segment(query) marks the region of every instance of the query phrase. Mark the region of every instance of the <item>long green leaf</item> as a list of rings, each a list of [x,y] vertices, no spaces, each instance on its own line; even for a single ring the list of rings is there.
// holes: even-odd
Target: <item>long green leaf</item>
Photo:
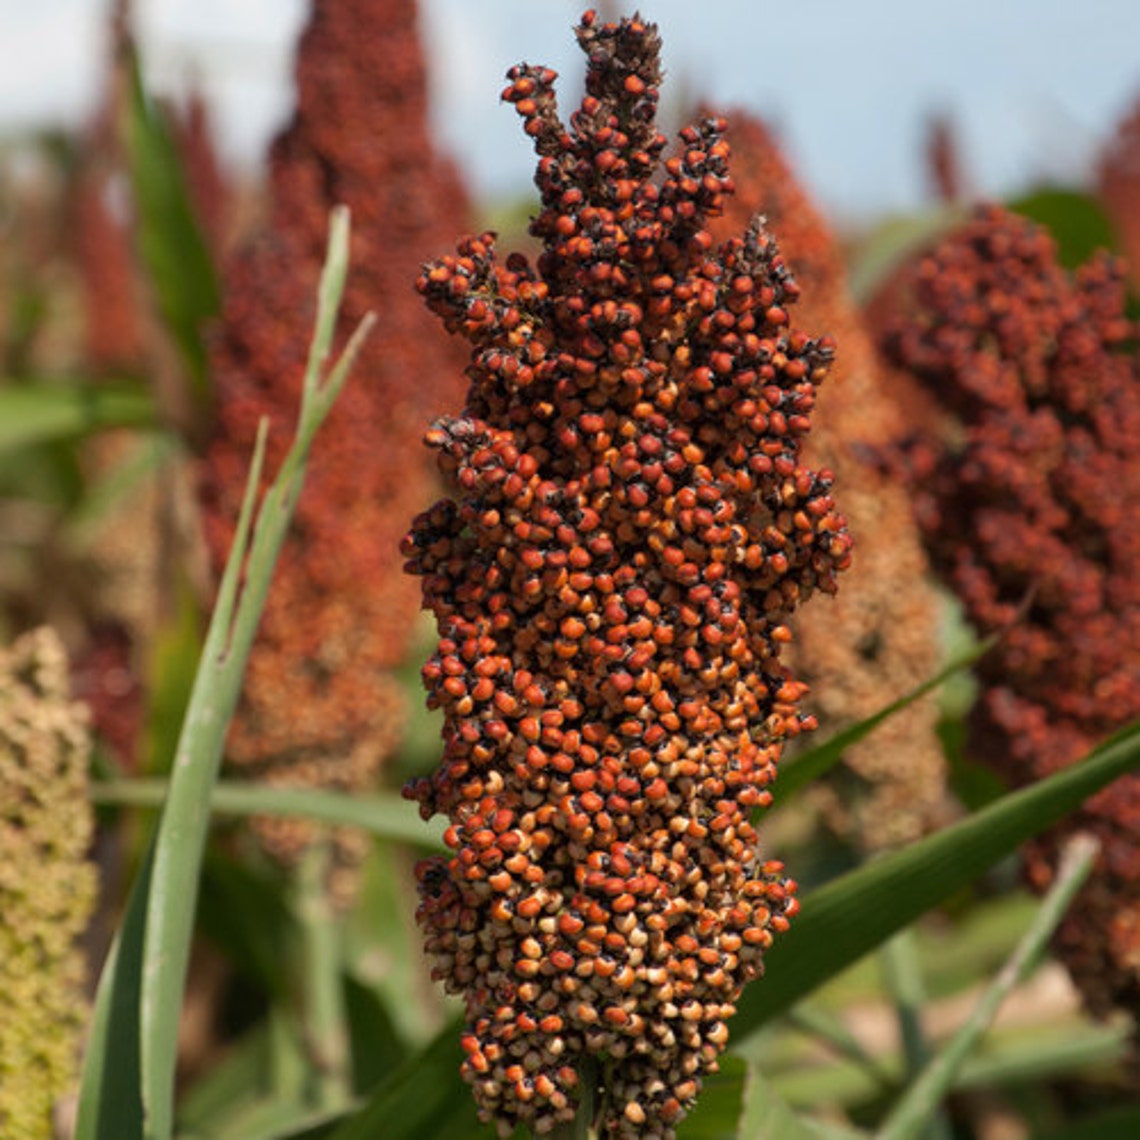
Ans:
[[[952,893],[968,884],[1031,837],[1052,825],[1113,780],[1140,767],[1140,723],[1119,733],[1079,763],[1029,787],[1013,793],[939,833],[838,878],[804,898],[801,912],[766,955],[764,980],[746,988],[731,1026],[741,1037],[783,1012]]]
[[[132,888],[123,922],[110,951],[100,979],[80,1084],[78,1111],[74,1140],[102,1140],[109,1137],[135,1138],[143,1134],[143,1107],[141,1097],[141,1053],[138,1013],[143,967],[142,950],[146,902],[153,866],[153,843]]]
[[[1026,976],[1033,961],[1039,956],[1080,886],[1085,882],[1099,849],[1099,842],[1088,836],[1077,836],[1067,845],[1060,862],[1056,879],[1027,932],[1012,956],[987,989],[964,1025],[925,1067],[896,1103],[877,1134],[880,1140],[917,1140],[932,1119],[966,1059],[991,1024],[1005,998]]]
[[[200,868],[209,822],[209,797],[219,769],[226,732],[239,697],[244,670],[268,592],[273,570],[301,490],[308,452],[316,431],[339,393],[371,322],[365,320],[326,382],[321,375],[331,342],[347,271],[348,251],[348,211],[334,212],[328,256],[320,285],[316,326],[296,437],[274,482],[265,494],[252,535],[243,589],[238,597],[238,583],[243,568],[245,539],[264,452],[264,430],[260,431],[246,499],[202,655],[202,666],[192,692],[171,775],[171,787],[158,829],[144,943],[144,968],[141,1012],[143,1098],[147,1138],[164,1140],[172,1134],[177,1035],[190,948]]]
[[[339,393],[370,322],[365,321],[328,377],[307,376],[296,438],[277,477],[265,495],[251,542],[250,526],[265,446],[265,422],[259,431],[249,482],[174,762],[169,793],[153,844],[148,881],[135,884],[116,962],[100,981],[110,1010],[133,1009],[138,1023],[106,1019],[108,1026],[88,1053],[80,1111],[80,1129],[98,1138],[165,1140],[172,1134],[176,1044],[203,853],[209,820],[209,798],[220,762],[225,733],[239,694],[244,668],[268,590],[273,567],[299,494],[308,450],[315,433]],[[311,365],[315,374],[323,372],[347,269],[348,211],[334,211],[328,260],[322,277]],[[115,1078],[120,1052],[134,1048],[138,1052],[141,1085],[133,1084],[130,1098],[142,1097],[143,1118],[113,1132],[100,1131],[100,1108],[123,1083]],[[125,968],[138,960],[142,963],[141,979]],[[145,909],[145,921],[138,921],[138,906]]]
[[[126,135],[135,201],[138,213],[138,238],[141,255],[154,286],[161,313],[182,353],[191,375],[195,395],[201,404],[208,395],[206,351],[201,332],[202,324],[220,310],[220,291],[208,248],[196,222],[177,149],[160,108],[148,98],[143,86],[137,55],[132,50],[129,59],[130,82]]]
[[[244,501],[189,704],[173,767],[171,789],[154,838],[154,868],[146,895],[146,917],[142,932],[144,969],[139,1000],[140,1038],[142,1044],[141,1087],[144,1110],[144,1138],[166,1140],[173,1132],[173,1086],[176,1063],[177,1031],[189,954],[203,851],[209,816],[206,803],[220,763],[224,733],[238,698],[241,674],[227,677],[224,668],[228,638],[265,450],[267,422],[261,421]]]
[[[154,423],[155,409],[152,396],[138,387],[123,385],[105,385],[41,383],[13,385],[6,383],[0,386],[0,452],[39,443],[71,439],[107,428],[127,426],[148,426]]]
[[[821,744],[802,753],[781,768],[777,787],[779,803],[784,803],[811,782],[824,774],[838,762],[846,751],[869,735],[884,721],[940,686],[950,678],[977,662],[999,639],[1001,635],[995,635],[977,644],[951,662],[935,675],[865,719],[843,729]]]
[[[1091,1076],[1119,1063],[1127,1053],[1128,1029],[1124,1023],[1093,1027],[1072,1017],[1011,1030],[996,1030],[963,1064],[952,1085],[953,1090],[1002,1088],[1006,1086],[1031,1085],[1057,1078],[1073,1078],[1086,1072]],[[768,1068],[783,1097],[796,1109],[811,1109],[823,1103],[838,1106],[853,1106],[883,1097],[883,1081],[848,1059],[820,1064],[806,1063],[785,1068],[768,1055]],[[890,1085],[901,1086],[903,1079],[903,1059],[898,1052],[876,1058]]]
[[[441,828],[420,818],[416,807],[395,794],[383,793],[356,796],[328,791],[268,787],[247,781],[221,780],[212,787],[209,799],[212,812],[222,815],[246,816],[259,814],[303,817],[334,825],[358,827],[384,839],[409,843],[432,849],[443,849]],[[166,780],[133,780],[125,779],[93,784],[89,792],[95,803],[161,808],[171,786]]]

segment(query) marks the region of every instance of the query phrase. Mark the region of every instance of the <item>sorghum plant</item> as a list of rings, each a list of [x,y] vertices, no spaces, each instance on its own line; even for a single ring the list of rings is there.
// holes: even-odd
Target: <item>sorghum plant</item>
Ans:
[[[7,1137],[45,1137],[53,1135],[53,1107],[71,1089],[77,1068],[79,1037],[85,1025],[85,966],[76,939],[85,927],[94,905],[95,875],[86,858],[94,821],[87,796],[88,740],[85,710],[69,699],[67,660],[59,638],[47,627],[22,636],[11,648],[0,651],[0,972],[0,1133]]]
[[[422,252],[465,223],[462,194],[450,170],[433,157],[426,131],[426,83],[411,0],[316,0],[297,60],[298,105],[294,121],[273,145],[271,156],[272,215],[265,233],[226,268],[223,324],[211,355],[218,419],[205,477],[209,540],[219,568],[225,558],[240,503],[245,467],[261,415],[272,420],[266,470],[274,472],[287,447],[304,373],[313,289],[323,257],[328,211],[339,202],[352,208],[353,266],[342,308],[344,327],[354,327],[370,309],[380,318],[350,384],[314,446],[305,491],[271,591],[227,755],[243,772],[275,784],[357,790],[371,787],[398,734],[403,705],[391,669],[402,659],[410,638],[414,587],[401,572],[398,547],[405,519],[432,499],[431,470],[418,444],[419,424],[443,407],[442,385],[452,384],[459,356],[431,338],[430,320],[410,287]],[[287,860],[299,855],[319,829],[303,820],[262,820],[259,831],[273,853]],[[361,844],[355,832],[338,835],[340,896],[350,895]]]
[[[761,972],[763,952],[795,912],[794,885],[759,849],[752,815],[768,803],[783,742],[813,723],[798,707],[805,688],[779,660],[792,610],[817,590],[831,591],[850,556],[847,529],[830,496],[831,476],[800,465],[800,447],[833,347],[792,327],[789,309],[800,293],[761,222],[718,247],[705,227],[731,189],[724,121],[709,117],[681,132],[679,150],[655,181],[666,139],[654,129],[660,77],[657,28],[636,17],[606,24],[587,11],[576,33],[588,60],[585,97],[566,129],[556,111],[553,70],[521,64],[502,97],[516,107],[536,148],[541,209],[530,228],[544,249],[533,266],[518,253],[498,262],[492,234],[462,240],[456,253],[426,267],[417,284],[431,309],[471,343],[467,409],[427,433],[450,493],[416,520],[404,548],[439,625],[440,644],[423,671],[430,702],[446,714],[441,768],[407,788],[425,816],[447,813],[450,855],[419,864],[420,920],[435,976],[466,1001],[463,1071],[482,1111],[506,1135],[520,1121],[545,1134],[602,1087],[599,1125],[614,1136],[668,1137],[718,1060],[742,986]]]
[[[1140,714],[1140,532],[1129,523],[1140,493],[1140,389],[1133,324],[1125,318],[1121,266],[1103,257],[1071,278],[1059,268],[1051,240],[1042,230],[997,208],[989,208],[922,260],[910,277],[912,296],[887,339],[893,355],[931,390],[953,420],[951,430],[916,441],[910,452],[918,518],[935,564],[980,632],[1012,628],[976,668],[983,689],[971,718],[971,751],[1016,784],[1025,784],[1078,761],[1099,741]],[[1116,1005],[1140,1011],[1140,843],[1140,779],[1127,777],[1092,799],[1061,830],[1092,830],[1104,844],[1098,868],[1058,934],[1059,949],[1093,1012]],[[1034,844],[1027,853],[1029,878],[1040,888],[1051,879],[1061,831]]]
[[[780,238],[780,249],[804,292],[797,311],[804,326],[828,329],[840,345],[827,385],[812,416],[812,432],[804,447],[807,460],[833,470],[844,491],[844,512],[859,554],[838,595],[797,613],[789,662],[813,688],[809,706],[829,733],[863,719],[937,671],[939,660],[937,603],[906,490],[884,472],[876,458],[902,435],[903,422],[886,389],[887,371],[850,296],[841,251],[822,215],[800,184],[765,125],[745,112],[732,114],[729,133],[736,191],[711,231],[718,237],[739,231],[753,214],[763,214]],[[877,729],[873,738],[849,749],[843,770],[814,792],[832,826],[861,846],[876,849],[908,842],[931,830],[946,812],[945,764],[935,730],[937,703],[929,697],[902,710]]]

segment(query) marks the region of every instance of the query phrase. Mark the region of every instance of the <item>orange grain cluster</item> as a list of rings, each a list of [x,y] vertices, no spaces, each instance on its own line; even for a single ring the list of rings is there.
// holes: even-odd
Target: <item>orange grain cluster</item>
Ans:
[[[970,723],[972,752],[1019,786],[1077,762],[1108,734],[1140,716],[1140,531],[1131,523],[1140,494],[1140,370],[1135,352],[1136,327],[1125,317],[1121,267],[1107,258],[1096,259],[1071,279],[1058,265],[1052,240],[1042,230],[997,208],[988,208],[924,259],[910,275],[911,299],[897,315],[887,343],[894,357],[924,383],[955,421],[953,434],[920,440],[911,451],[917,511],[935,565],[982,634],[1017,623],[976,668],[983,688]],[[1061,834],[1087,828],[1105,845],[1099,867],[1058,934],[1058,947],[1093,1011],[1104,1012],[1115,1005],[1140,1011],[1140,779],[1130,776],[1093,798],[1055,833],[1028,849],[1029,876],[1041,888],[1050,880]]]
[[[543,246],[535,265],[516,253],[499,263],[490,233],[461,242],[456,253],[427,266],[418,284],[432,310],[470,342],[470,389],[464,414],[440,419],[428,434],[449,494],[416,520],[404,547],[440,629],[439,647],[423,670],[430,702],[446,714],[441,768],[407,787],[426,817],[445,812],[452,855],[419,864],[420,922],[435,976],[465,1000],[464,1070],[481,1110],[506,1136],[521,1121],[542,1135],[575,1115],[585,1057],[604,1057],[602,1131],[618,1137],[669,1138],[723,1049],[742,985],[761,972],[763,952],[795,912],[794,884],[760,852],[752,815],[767,803],[784,741],[813,723],[798,708],[805,686],[778,660],[792,610],[848,565],[850,541],[830,493],[831,476],[800,464],[800,449],[832,346],[793,328],[789,308],[799,295],[770,234],[759,224],[717,247],[705,224],[731,190],[723,120],[709,117],[680,133],[680,149],[657,179],[665,138],[654,128],[660,76],[657,28],[636,18],[604,24],[588,11],[576,33],[588,60],[585,97],[565,128],[556,109],[553,70],[524,64],[511,70],[506,91],[536,148],[541,209],[530,230]]]
[[[412,0],[315,0],[297,59],[298,105],[293,121],[271,150],[271,216],[263,234],[226,267],[224,315],[211,355],[217,420],[203,475],[209,541],[219,568],[228,552],[259,417],[270,417],[267,470],[275,470],[288,447],[298,406],[330,209],[343,202],[353,211],[351,270],[342,306],[343,327],[352,328],[371,309],[379,320],[349,383],[313,446],[306,485],[275,575],[227,755],[243,772],[274,784],[356,790],[372,786],[399,729],[400,699],[390,671],[406,653],[415,609],[415,588],[402,574],[398,548],[406,517],[430,501],[432,476],[417,441],[422,421],[441,407],[459,358],[438,342],[412,287],[421,254],[464,223],[463,195],[451,170],[434,156],[427,135],[426,83]],[[277,821],[261,828],[272,849],[284,859],[296,856],[314,835],[301,821]],[[349,884],[359,844],[340,847]]]
[[[876,457],[898,440],[905,426],[890,396],[887,371],[849,294],[841,252],[833,234],[784,159],[766,126],[754,117],[738,112],[730,118],[735,192],[712,233],[727,236],[761,213],[780,236],[780,248],[804,293],[798,311],[805,326],[828,329],[840,347],[815,413],[804,453],[811,462],[833,469],[844,492],[844,512],[859,553],[839,595],[797,613],[793,628],[797,638],[789,661],[813,689],[810,705],[828,734],[869,716],[938,670],[939,654],[937,602],[906,490],[884,472]],[[935,733],[938,705],[929,698],[902,710],[879,728],[872,738],[848,750],[843,771],[816,792],[828,819],[842,833],[872,850],[909,842],[930,830],[946,813],[945,765]]]

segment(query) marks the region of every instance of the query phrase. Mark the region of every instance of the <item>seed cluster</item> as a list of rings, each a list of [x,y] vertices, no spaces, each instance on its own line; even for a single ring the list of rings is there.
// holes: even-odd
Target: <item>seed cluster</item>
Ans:
[[[450,494],[417,518],[403,548],[439,625],[439,647],[422,671],[431,704],[446,714],[441,768],[405,789],[425,814],[447,813],[450,855],[419,864],[420,922],[435,976],[466,1000],[465,1073],[481,1110],[506,1136],[520,1120],[541,1134],[573,1116],[581,1093],[580,1062],[592,1055],[604,1066],[601,1128],[618,1137],[668,1137],[716,1064],[743,984],[761,972],[763,951],[795,912],[794,883],[760,853],[752,815],[767,804],[783,742],[813,723],[797,709],[805,688],[778,660],[793,609],[848,564],[850,541],[830,494],[831,476],[800,465],[799,450],[832,346],[791,328],[788,307],[799,295],[772,238],[758,222],[718,248],[704,225],[731,190],[723,121],[712,117],[684,130],[659,182],[653,180],[666,140],[654,127],[660,77],[657,28],[636,18],[604,24],[588,11],[576,32],[588,60],[585,98],[565,129],[556,110],[551,69],[516,66],[502,97],[515,106],[536,149],[541,209],[530,229],[544,247],[534,266],[518,253],[498,262],[492,234],[462,240],[456,253],[427,266],[417,284],[431,309],[472,344],[467,408],[428,431]]]
[[[84,710],[68,698],[68,665],[59,637],[46,627],[26,634],[0,653],[0,882],[0,1098],[0,1134],[8,1138],[53,1136],[53,1106],[73,1088],[79,1039],[86,1026],[84,959],[76,944],[93,910],[96,888],[94,869],[86,860],[94,823],[87,791],[89,744]]]
[[[451,170],[433,157],[427,135],[426,82],[412,0],[316,0],[297,59],[298,104],[294,119],[271,150],[271,219],[255,242],[232,258],[225,271],[223,320],[211,356],[217,419],[202,478],[209,543],[219,569],[228,553],[259,418],[271,418],[266,467],[271,475],[287,451],[298,406],[330,209],[343,202],[353,211],[352,266],[341,310],[346,330],[372,309],[379,319],[348,385],[313,446],[303,495],[275,574],[226,757],[247,775],[278,785],[359,791],[372,787],[399,734],[403,703],[391,671],[407,651],[415,591],[401,571],[398,547],[405,519],[431,501],[434,475],[418,444],[419,424],[441,409],[462,355],[438,340],[410,285],[423,249],[437,246],[466,221],[462,192]],[[297,858],[318,832],[308,821],[256,821],[271,853],[286,861]],[[340,866],[331,886],[345,902],[352,896],[362,843],[341,832],[336,845]]]
[[[732,146],[735,193],[712,228],[714,236],[728,236],[761,212],[780,236],[780,249],[804,291],[798,314],[805,326],[829,329],[841,347],[815,411],[804,454],[809,462],[832,469],[844,491],[844,512],[859,554],[838,595],[796,613],[789,663],[813,688],[809,706],[829,734],[873,714],[939,668],[938,611],[927,562],[905,488],[885,472],[878,458],[903,434],[903,421],[890,396],[887,371],[848,292],[842,253],[826,222],[791,170],[766,126],[754,116],[738,111],[731,116],[728,138]],[[850,748],[840,769],[811,793],[831,828],[864,849],[877,850],[913,841],[944,821],[947,811],[945,762],[935,729],[939,709],[929,697],[902,710],[877,729],[872,739]]]
[[[1135,444],[1140,428],[1140,370],[1135,352],[1136,327],[1125,317],[1120,265],[1098,258],[1071,279],[1058,267],[1052,242],[1042,230],[996,208],[988,208],[919,264],[912,274],[910,306],[899,313],[887,343],[895,358],[926,384],[955,420],[953,433],[916,440],[910,453],[918,516],[935,565],[983,634],[1017,623],[976,668],[983,688],[970,723],[972,752],[1018,785],[1079,761],[1100,739],[1140,716],[1140,531],[1130,523],[1140,492],[1140,467]],[[1140,1012],[1140,844],[1140,777],[1127,777],[1092,799],[1059,830],[1028,852],[1030,878],[1041,887],[1050,879],[1062,833],[1091,828],[1104,843],[1100,867],[1059,933],[1058,946],[1094,1012],[1118,1005]]]

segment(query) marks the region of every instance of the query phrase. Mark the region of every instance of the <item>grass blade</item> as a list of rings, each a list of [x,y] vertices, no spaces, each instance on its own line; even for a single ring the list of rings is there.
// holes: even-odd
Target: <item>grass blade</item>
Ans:
[[[1140,767],[1140,724],[1133,724],[1092,752],[1085,760],[1042,781],[1008,795],[950,828],[847,874],[806,896],[790,930],[776,941],[766,957],[764,982],[746,988],[731,1026],[738,1037],[766,1023],[956,891],[964,887],[1027,840],[1077,808],[1087,798],[1121,776]]]
[[[913,1140],[921,1134],[935,1114],[964,1061],[993,1021],[1002,1002],[1021,981],[1059,923],[1077,891],[1087,878],[1099,848],[1099,842],[1088,836],[1079,835],[1070,841],[1063,853],[1055,882],[1046,896],[1030,928],[1009,960],[979,1001],[969,1019],[924,1069],[899,1100],[877,1134],[879,1140]]]
[[[208,248],[196,222],[177,149],[161,111],[145,93],[137,54],[128,46],[129,89],[125,131],[134,196],[138,212],[137,228],[140,252],[154,286],[159,308],[188,366],[196,402],[203,404],[208,394],[206,349],[201,334],[201,325],[220,310],[220,290]]]
[[[805,751],[781,767],[776,788],[779,803],[784,803],[810,783],[824,774],[838,762],[846,751],[869,735],[884,721],[940,686],[950,678],[976,663],[1001,638],[999,633],[984,640],[953,660],[935,675],[872,715],[843,729],[821,744]]]
[[[172,1134],[176,1044],[202,860],[209,821],[210,792],[217,776],[226,730],[239,696],[243,672],[270,583],[272,571],[300,492],[309,445],[345,380],[360,339],[359,329],[327,381],[306,381],[296,440],[263,500],[251,538],[251,522],[265,448],[265,422],[260,429],[246,493],[175,756],[169,790],[154,841],[149,880],[136,883],[115,963],[102,979],[109,1011],[130,1010],[137,995],[137,1027],[111,1017],[87,1058],[84,1084],[88,1094],[80,1107],[80,1127],[93,1137],[114,1135],[117,1140],[166,1140]],[[334,211],[316,326],[314,360],[324,361],[330,346],[347,268],[348,219],[346,210]],[[100,1128],[100,1107],[110,1102],[112,1085],[121,1090],[125,1079],[117,1076],[121,1051],[137,1046],[140,1084],[129,1089],[132,1102],[141,1092],[142,1120],[109,1132]],[[141,961],[141,978],[132,970]]]
[[[382,839],[408,843],[431,849],[445,850],[442,840],[442,827],[423,821],[414,805],[391,792],[356,796],[336,792],[302,789],[272,788],[244,781],[217,781],[210,793],[210,808],[214,814],[236,816],[271,815],[304,817],[333,825],[358,827]],[[124,779],[92,784],[90,795],[95,803],[158,808],[165,802],[170,786],[167,781],[156,779]]]
[[[30,445],[80,437],[101,429],[126,426],[151,426],[154,422],[155,410],[153,397],[141,388],[124,385],[57,384],[53,383],[0,385],[0,452]]]
[[[107,959],[99,983],[80,1084],[74,1140],[102,1140],[106,1137],[134,1138],[143,1135],[138,1007],[143,966],[142,953],[146,899],[153,865],[153,842],[131,891],[123,921]]]

